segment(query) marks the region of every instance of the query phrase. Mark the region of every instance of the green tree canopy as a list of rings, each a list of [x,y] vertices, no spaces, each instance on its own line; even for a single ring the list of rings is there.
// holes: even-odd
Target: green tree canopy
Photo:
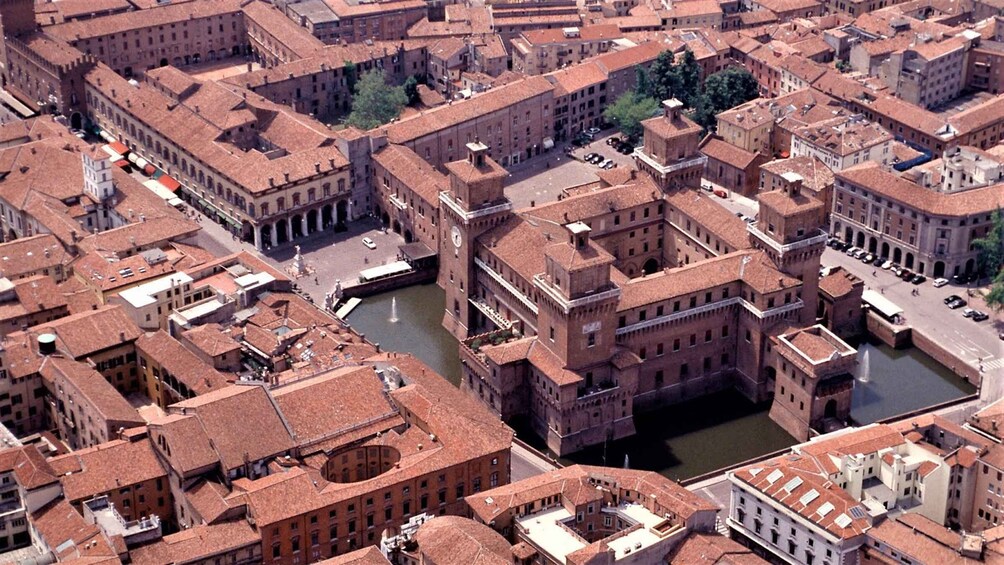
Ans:
[[[661,52],[645,75],[645,80],[639,80],[635,89],[641,94],[653,98],[658,101],[677,98],[688,107],[695,107],[701,90],[700,79],[701,70],[693,53],[688,48],[678,60],[676,54],[669,50]]]
[[[407,78],[403,85],[404,92],[407,98],[407,104],[410,106],[414,106],[419,102],[418,81],[416,77],[413,75]]]
[[[642,132],[641,121],[654,116],[659,110],[659,104],[654,98],[642,96],[634,92],[626,92],[604,111],[604,118],[618,127],[621,132],[631,138],[637,138]]]
[[[973,244],[978,251],[977,267],[979,273],[993,277],[990,290],[985,297],[988,306],[996,311],[1004,309],[1004,260],[1004,213],[999,209],[994,212],[990,229],[984,237],[974,239]]]
[[[742,104],[758,97],[759,86],[755,78],[747,70],[738,68],[729,68],[709,76],[705,81],[703,91],[698,95],[694,105],[694,120],[707,129],[715,125],[717,114]]]
[[[978,252],[978,270],[983,274],[995,276],[1004,264],[1004,215],[999,208],[993,213],[991,226],[985,237],[973,239],[973,244]]]
[[[345,122],[350,125],[365,130],[385,124],[398,116],[408,100],[403,87],[392,87],[387,84],[382,70],[371,70],[360,77],[357,82],[352,104],[352,110]]]

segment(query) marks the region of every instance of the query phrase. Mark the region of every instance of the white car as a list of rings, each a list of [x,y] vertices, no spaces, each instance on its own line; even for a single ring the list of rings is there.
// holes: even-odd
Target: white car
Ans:
[[[586,130],[586,132],[590,134],[595,135],[599,134],[601,131],[599,128],[595,127],[591,127]]]
[[[612,166],[614,162],[613,161],[613,160],[608,158],[601,162],[597,164],[597,167],[602,168],[608,168],[608,166]]]
[[[374,241],[370,238],[365,236],[362,240],[363,245],[368,248],[372,250],[372,249],[376,249],[376,245]]]
[[[933,281],[933,285],[935,288],[939,288],[944,286],[948,284],[949,280],[945,278],[938,278]]]

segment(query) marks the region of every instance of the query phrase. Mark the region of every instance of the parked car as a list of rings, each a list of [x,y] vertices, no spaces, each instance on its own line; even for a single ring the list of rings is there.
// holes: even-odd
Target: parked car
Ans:
[[[602,169],[608,170],[613,168],[617,166],[617,164],[613,161],[609,159],[602,165]]]
[[[875,257],[872,253],[867,253],[860,258],[860,259],[862,263],[868,264],[872,263],[874,261]]]
[[[894,264],[890,261],[885,261],[881,266],[881,268],[885,270],[889,270],[892,266]]]
[[[628,155],[634,152],[634,148],[630,143],[626,143],[617,148],[617,150],[620,154]]]
[[[727,192],[725,190],[721,189],[715,189],[714,192],[715,195],[721,198],[727,198],[728,196]]]
[[[959,298],[947,304],[950,309],[957,309],[966,306],[968,303],[960,298]]]
[[[621,143],[621,139],[618,137],[615,136],[608,138],[605,143],[611,146],[615,146]]]
[[[968,318],[972,316],[976,311],[976,310],[969,308],[965,308],[962,313],[963,317]]]
[[[361,239],[364,246],[372,250],[372,249],[376,249],[376,245],[374,241],[370,238],[369,237],[365,237]]]
[[[757,220],[753,217],[746,217],[745,220],[746,223],[751,224],[755,224]]]
[[[848,241],[849,242],[845,242],[841,245],[840,250],[841,251],[845,252],[852,247],[853,247],[852,243]]]
[[[927,280],[925,276],[920,274],[915,274],[910,281],[913,285],[918,285],[922,284]]]
[[[883,257],[876,257],[872,262],[872,266],[882,267],[880,266],[887,262],[887,259]]]
[[[940,288],[948,284],[949,283],[948,279],[942,278],[938,278],[933,281],[933,286],[936,288]]]
[[[978,280],[978,275],[975,273],[962,273],[952,277],[952,282],[956,284],[967,284]]]
[[[861,249],[856,250],[852,256],[853,257],[859,260],[867,254],[866,250]]]
[[[601,163],[606,159],[603,155],[597,154],[587,162],[597,165]]]
[[[587,162],[591,162],[591,160],[599,155],[598,153],[592,152],[593,153],[589,153],[583,157],[583,161]]]
[[[979,322],[987,320],[990,316],[986,313],[981,311],[975,311],[971,317],[974,322]]]
[[[899,276],[902,280],[907,281],[911,280],[913,278],[914,274],[913,272],[908,269],[904,269]]]
[[[959,300],[962,298],[958,296],[953,294],[954,295],[950,295],[943,300],[944,304],[949,304],[954,301]]]
[[[586,130],[586,133],[591,134],[595,136],[601,132],[600,128],[596,127],[591,127]]]

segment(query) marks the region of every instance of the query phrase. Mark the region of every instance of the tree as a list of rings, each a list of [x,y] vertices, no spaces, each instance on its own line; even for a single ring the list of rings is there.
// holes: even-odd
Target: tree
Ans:
[[[759,86],[755,78],[747,70],[738,68],[729,68],[709,76],[705,81],[703,91],[695,97],[693,119],[707,130],[715,124],[717,114],[737,106],[758,97],[759,93]]]
[[[622,133],[631,138],[636,138],[642,131],[641,121],[652,117],[659,112],[659,104],[654,98],[642,96],[634,92],[626,92],[604,111],[604,118],[618,127]]]
[[[634,91],[641,96],[651,96],[651,85],[649,75],[649,71],[645,68],[639,65],[635,67],[636,75],[636,82]]]
[[[403,85],[404,92],[407,98],[407,103],[410,107],[416,105],[420,100],[417,87],[418,85],[418,79],[413,75],[407,78]]]
[[[694,108],[701,93],[701,69],[692,51],[687,48],[677,62],[676,54],[668,50],[660,53],[648,71],[645,89],[636,89],[640,93],[660,101],[675,98],[679,99],[686,107]]]
[[[351,92],[355,92],[355,85],[358,78],[358,70],[357,66],[354,62],[346,60],[344,63],[344,74],[345,76],[347,89]]]
[[[973,244],[978,252],[977,264],[978,272],[985,275],[996,276],[1004,263],[1004,215],[1000,208],[993,213],[990,229],[985,237],[973,239]]]
[[[696,58],[691,50],[686,49],[680,61],[674,69],[675,79],[679,93],[676,97],[682,101],[687,107],[695,107],[698,99],[701,93],[701,70]]]
[[[988,307],[998,312],[1004,309],[1004,270],[1002,270],[994,279],[989,291],[984,297]]]
[[[382,70],[371,70],[361,76],[357,82],[352,104],[352,110],[345,123],[366,130],[385,124],[397,117],[408,101],[403,87],[392,87],[387,84]]]
[[[973,244],[978,251],[977,268],[980,274],[993,276],[993,280],[989,292],[984,296],[988,306],[996,311],[1004,310],[1004,267],[1004,226],[1004,213],[999,209],[993,213],[990,229],[984,237],[974,239]]]
[[[676,89],[674,67],[675,69],[675,54],[669,50],[661,52],[651,66],[648,72],[649,81],[647,90],[640,93],[660,101],[671,98]]]

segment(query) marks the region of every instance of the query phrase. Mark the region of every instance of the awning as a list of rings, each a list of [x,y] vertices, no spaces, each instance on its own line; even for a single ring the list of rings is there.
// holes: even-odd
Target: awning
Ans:
[[[554,142],[552,138],[548,137],[547,137],[543,139],[543,146],[545,150],[552,149],[554,146]]]
[[[112,150],[121,155],[127,155],[130,151],[128,147],[122,143],[118,141],[113,141],[108,144],[108,147]]]
[[[113,161],[113,165],[120,167],[120,168],[124,168],[129,166],[129,162],[125,159],[119,159]]]
[[[160,183],[173,192],[177,192],[181,186],[179,182],[166,174],[161,176],[157,179]]]
[[[117,140],[112,135],[107,132],[103,130],[98,130],[98,134],[101,138],[107,142],[114,142]]]
[[[241,222],[220,211],[219,216],[227,223],[237,228],[241,228],[242,226]]]
[[[903,311],[900,307],[880,294],[872,290],[864,290],[862,297],[863,301],[880,313],[884,317],[891,320],[897,316],[902,315]]]
[[[149,167],[149,162],[144,159],[140,157],[141,158],[137,158],[137,160],[133,161],[139,169],[145,169],[148,165]]]
[[[134,153],[130,153],[127,157],[128,161],[129,161],[134,164],[138,164],[139,156]]]
[[[124,157],[122,154],[115,151],[109,145],[105,145],[101,147],[103,151],[110,155],[112,161],[118,161],[124,159]]]
[[[146,164],[143,169],[143,173],[147,175],[147,176],[151,176],[155,173],[157,169],[152,165],[148,164]]]

